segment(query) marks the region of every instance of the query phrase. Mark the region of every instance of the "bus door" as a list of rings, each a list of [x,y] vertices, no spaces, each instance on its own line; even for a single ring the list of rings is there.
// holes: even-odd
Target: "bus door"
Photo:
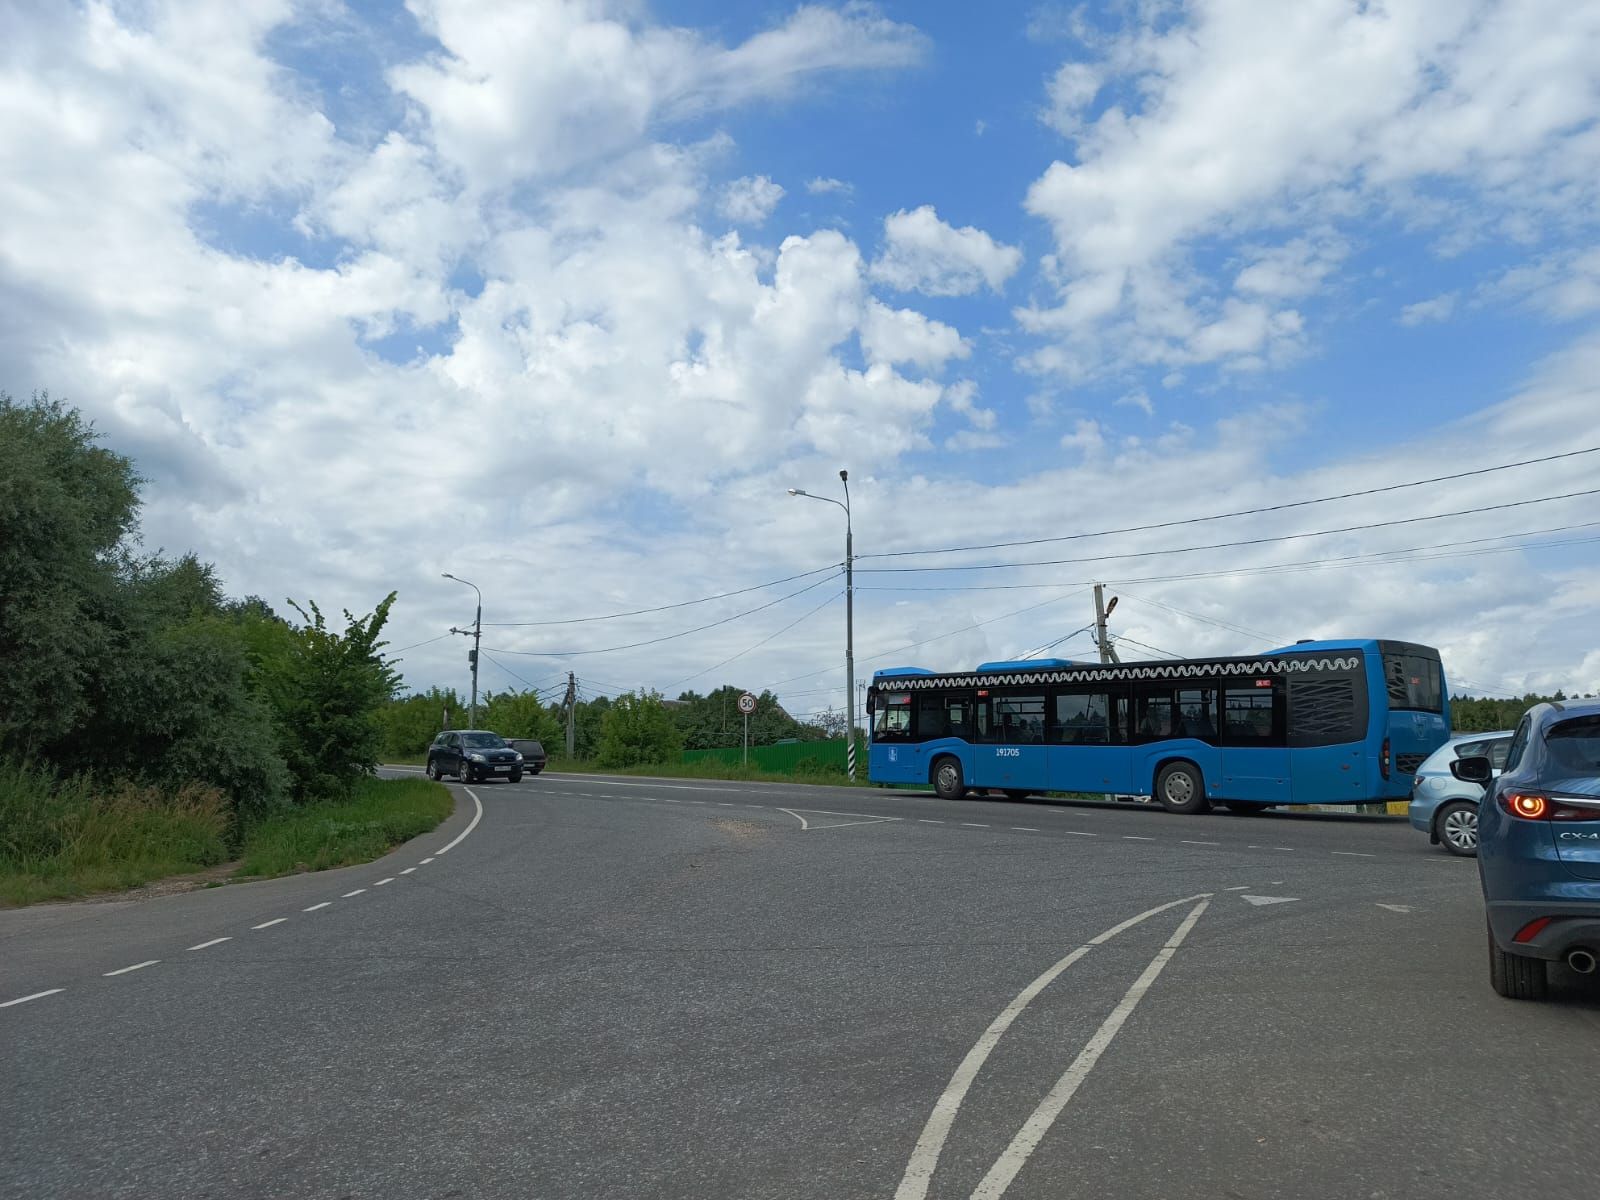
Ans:
[[[1291,796],[1290,756],[1286,735],[1286,695],[1282,681],[1269,678],[1230,680],[1222,689],[1221,717],[1222,779],[1216,793],[1220,798],[1271,803],[1287,802]]]
[[[1050,749],[1046,741],[1046,695],[1042,688],[1036,691],[1023,690],[977,689],[977,743],[972,752],[972,775],[968,782],[971,786],[1026,791],[1044,791],[1053,787],[1049,779]]]
[[[1050,782],[1051,790],[1109,793],[1123,793],[1134,789],[1130,778],[1132,751],[1127,741],[1128,701],[1126,694],[1114,694],[1092,687],[1069,687],[1052,692],[1049,733],[1052,746]]]

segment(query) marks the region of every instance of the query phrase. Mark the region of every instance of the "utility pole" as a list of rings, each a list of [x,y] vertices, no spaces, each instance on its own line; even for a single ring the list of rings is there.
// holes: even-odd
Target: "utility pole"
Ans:
[[[477,726],[476,714],[478,683],[479,650],[481,639],[481,625],[482,603],[481,591],[476,585],[447,572],[442,573],[442,577],[461,582],[472,588],[477,595],[477,605],[473,630],[473,647],[469,654],[469,662],[471,669],[471,696],[469,714],[469,729]],[[451,628],[452,633],[465,633],[468,631]]]
[[[1096,614],[1096,637],[1101,663],[1117,663],[1121,660],[1109,641],[1107,630],[1107,619],[1116,606],[1117,598],[1113,596],[1109,607],[1105,605],[1103,593],[1103,584],[1096,582],[1094,586],[1094,594]]]
[[[575,709],[576,695],[575,674],[569,671],[567,689],[564,700],[566,712],[566,755],[569,760],[575,757]]]
[[[856,706],[853,653],[853,533],[847,470],[841,469],[839,475],[844,488],[844,502],[828,497],[817,496],[802,489],[788,488],[788,494],[825,501],[843,509],[846,515],[847,531],[845,568],[846,582],[846,626],[847,710],[846,732],[847,742],[847,774],[852,783],[856,777]]]

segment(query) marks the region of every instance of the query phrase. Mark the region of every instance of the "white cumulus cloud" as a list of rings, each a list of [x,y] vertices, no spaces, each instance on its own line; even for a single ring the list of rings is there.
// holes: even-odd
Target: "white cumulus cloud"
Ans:
[[[983,231],[971,226],[956,228],[942,221],[931,204],[913,210],[896,212],[884,220],[884,250],[871,268],[874,278],[896,289],[944,296],[969,294],[986,286],[997,292],[1020,265],[1023,258],[1019,249],[998,242]]]

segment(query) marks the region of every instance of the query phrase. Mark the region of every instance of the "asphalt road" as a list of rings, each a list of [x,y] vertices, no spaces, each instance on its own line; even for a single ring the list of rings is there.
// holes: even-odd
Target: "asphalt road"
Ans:
[[[1600,1070],[1600,987],[1562,971],[1549,1004],[1504,1002],[1489,991],[1475,870],[1389,819],[1302,815],[1183,817],[1110,805],[965,801],[864,790],[549,775],[466,790],[447,824],[370,866],[145,901],[50,906],[0,913],[0,1197],[932,1197],[1591,1197],[1597,1192],[1595,1103]]]

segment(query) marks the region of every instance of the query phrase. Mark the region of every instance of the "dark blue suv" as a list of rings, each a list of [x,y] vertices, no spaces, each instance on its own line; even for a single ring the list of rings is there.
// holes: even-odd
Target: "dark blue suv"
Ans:
[[[1458,779],[1485,784],[1486,792],[1479,813],[1479,871],[1487,909],[1491,983],[1499,995],[1536,1000],[1546,995],[1548,962],[1562,962],[1581,974],[1592,975],[1600,958],[1600,700],[1540,704],[1529,711],[1515,730],[1501,775],[1495,780],[1487,757],[1458,758],[1450,767]]]

